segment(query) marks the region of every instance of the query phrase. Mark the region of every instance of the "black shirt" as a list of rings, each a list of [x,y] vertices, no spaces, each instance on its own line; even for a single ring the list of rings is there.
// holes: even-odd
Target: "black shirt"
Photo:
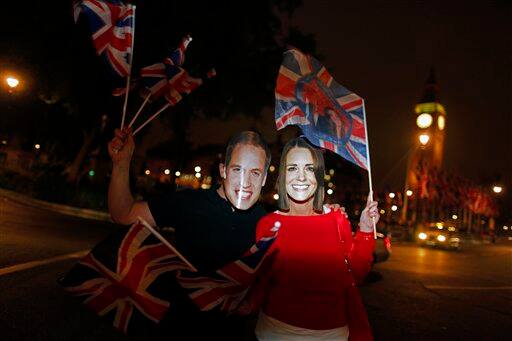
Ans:
[[[248,210],[234,210],[228,201],[220,197],[215,188],[208,190],[185,190],[150,199],[148,203],[152,215],[158,227],[171,227],[175,229],[175,241],[177,249],[201,272],[206,272],[216,270],[226,264],[236,260],[255,242],[255,231],[258,220],[266,214],[259,202]]]

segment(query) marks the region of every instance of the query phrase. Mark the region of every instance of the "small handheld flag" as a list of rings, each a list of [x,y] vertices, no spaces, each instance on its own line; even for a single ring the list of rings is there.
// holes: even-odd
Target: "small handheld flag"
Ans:
[[[104,56],[114,73],[122,77],[127,77],[130,72],[130,66],[132,50],[132,45],[134,21],[134,6],[130,5],[124,5],[120,0],[84,0],[74,2],[74,18],[76,23],[81,15],[85,17],[92,33],[93,44],[96,50],[97,55]]]

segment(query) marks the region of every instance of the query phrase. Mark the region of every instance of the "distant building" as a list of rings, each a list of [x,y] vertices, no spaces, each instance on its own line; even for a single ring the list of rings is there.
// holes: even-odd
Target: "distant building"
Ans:
[[[425,84],[424,93],[423,97],[414,108],[415,121],[414,136],[414,150],[412,151],[407,169],[407,180],[406,184],[409,189],[414,189],[418,187],[418,173],[424,168],[433,168],[442,169],[443,160],[446,122],[446,112],[444,107],[439,100],[439,88],[437,83],[434,69],[432,68]]]

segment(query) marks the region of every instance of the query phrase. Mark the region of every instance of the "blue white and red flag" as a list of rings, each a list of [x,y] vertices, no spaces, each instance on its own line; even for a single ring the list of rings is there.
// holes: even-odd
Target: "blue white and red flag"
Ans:
[[[188,270],[179,270],[177,273],[177,279],[181,287],[185,289],[192,300],[202,311],[206,311],[214,309],[229,313],[236,311],[246,296],[250,288],[254,281],[259,269],[271,253],[270,248],[277,237],[278,230],[275,230],[273,234],[261,238],[249,249],[244,253],[240,259],[224,266],[222,268],[207,276],[198,272],[192,272]]]
[[[286,51],[278,75],[275,92],[276,101],[275,112],[276,125],[278,130],[290,125],[298,125],[310,142],[320,147],[333,151],[349,161],[364,169],[368,169],[367,140],[365,125],[364,100],[356,94],[337,83],[322,64],[312,56],[306,55],[297,49],[293,48]]]
[[[189,94],[202,84],[202,79],[191,77],[188,73],[182,66],[185,60],[185,52],[188,45],[192,39],[190,36],[186,36],[182,40],[178,48],[174,50],[161,62],[142,68],[140,72],[142,82],[145,90],[142,94],[143,98],[151,94],[151,101],[164,96],[171,105],[178,103],[182,98],[181,94]]]
[[[125,78],[130,72],[130,67],[132,51],[133,28],[134,22],[134,9],[132,5],[126,5],[122,2],[118,0],[83,0],[74,2],[74,18],[76,23],[81,15],[85,17],[92,33],[93,44],[98,55],[103,55],[115,74]]]
[[[67,292],[82,299],[84,304],[99,315],[110,320],[115,327],[128,334],[144,332],[162,320],[176,296],[176,290],[184,290],[201,311],[216,309],[227,313],[236,310],[245,297],[256,276],[258,270],[269,253],[269,249],[277,235],[277,231],[272,235],[261,238],[237,260],[227,264],[217,271],[208,273],[194,272],[178,253],[164,244],[148,229],[140,222],[130,228],[117,231],[100,243],[65,275],[60,281]],[[176,279],[181,287],[175,287]]]
[[[84,304],[99,315],[111,320],[112,324],[117,328],[126,333],[143,330],[161,321],[170,306],[171,294],[168,290],[174,280],[174,271],[189,268],[180,258],[161,242],[142,224],[134,224],[130,229],[118,231],[100,243],[87,255],[62,279],[61,283],[70,294],[82,298]]]

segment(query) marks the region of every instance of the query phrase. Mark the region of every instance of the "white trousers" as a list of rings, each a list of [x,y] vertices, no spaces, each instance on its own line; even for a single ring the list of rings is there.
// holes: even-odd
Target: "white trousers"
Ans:
[[[255,330],[256,337],[260,341],[279,341],[283,340],[290,341],[306,341],[310,340],[333,341],[348,341],[349,330],[347,325],[339,328],[324,330],[314,330],[297,327],[280,321],[260,312]]]

